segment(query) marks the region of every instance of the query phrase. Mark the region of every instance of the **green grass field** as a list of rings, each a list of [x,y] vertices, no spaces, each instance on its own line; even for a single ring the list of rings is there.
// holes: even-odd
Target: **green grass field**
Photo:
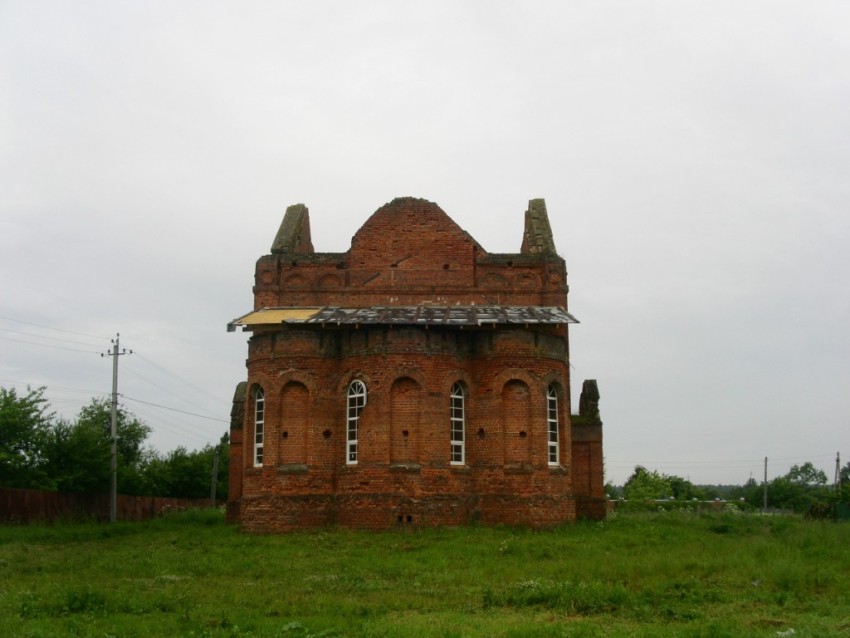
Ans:
[[[220,512],[188,512],[148,523],[82,524],[0,527],[0,634],[7,636],[401,636],[671,636],[716,638],[726,636],[850,636],[850,524],[808,521],[797,518],[733,514],[702,516],[678,513],[618,515],[603,523],[584,523],[543,532],[512,528],[470,528],[374,533],[333,530],[277,536],[250,536],[224,524]]]

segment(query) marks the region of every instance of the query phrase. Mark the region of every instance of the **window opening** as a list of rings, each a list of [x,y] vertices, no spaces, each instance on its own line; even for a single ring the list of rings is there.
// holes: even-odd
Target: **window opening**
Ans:
[[[465,462],[465,447],[464,443],[465,421],[465,391],[463,387],[460,383],[454,383],[451,389],[450,401],[451,457],[451,464],[458,465],[463,465]]]
[[[366,386],[360,380],[355,380],[349,386],[347,400],[347,439],[346,464],[356,464],[358,461],[358,428],[360,415],[366,403],[367,397]]]
[[[549,465],[557,465],[559,461],[558,446],[559,429],[558,408],[558,395],[555,386],[549,386],[547,394],[547,418],[548,440],[548,461]]]
[[[255,467],[262,467],[263,463],[264,433],[264,392],[262,388],[257,388],[255,392],[254,411],[254,444],[253,463]]]

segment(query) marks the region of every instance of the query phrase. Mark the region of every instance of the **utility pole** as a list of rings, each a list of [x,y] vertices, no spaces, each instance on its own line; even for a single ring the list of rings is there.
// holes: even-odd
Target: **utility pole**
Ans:
[[[840,465],[840,454],[838,451],[836,454],[836,458],[835,475],[834,480],[835,490],[840,498],[841,492],[841,488]]]
[[[767,469],[768,457],[765,457],[764,462],[764,469],[763,492],[763,513],[767,513],[767,504],[768,500],[767,493]]]
[[[132,350],[123,350],[119,351],[120,343],[120,334],[116,333],[116,338],[112,340],[113,347],[111,352],[106,354],[101,354],[102,357],[110,355],[113,359],[112,392],[111,409],[111,460],[110,483],[110,522],[115,522],[117,517],[117,414],[118,394],[117,389],[118,385],[118,356],[126,354],[132,354]]]

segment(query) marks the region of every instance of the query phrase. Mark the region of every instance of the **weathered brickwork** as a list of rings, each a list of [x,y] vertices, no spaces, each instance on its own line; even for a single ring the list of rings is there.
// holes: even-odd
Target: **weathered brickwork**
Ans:
[[[542,527],[574,520],[578,516],[604,517],[602,443],[596,386],[585,386],[587,414],[571,416],[567,320],[547,320],[547,307],[568,318],[566,268],[555,249],[543,199],[530,201],[520,253],[491,255],[432,202],[401,197],[377,210],[355,235],[347,253],[316,253],[313,249],[306,206],[289,207],[269,253],[256,261],[254,312],[233,323],[250,329],[246,381],[237,388],[232,416],[228,517],[248,531],[267,532],[333,525],[382,529],[398,525],[520,524]],[[451,308],[468,315],[478,308],[524,308],[541,320],[432,321],[380,319],[380,309],[399,308]],[[316,311],[324,308],[373,309],[376,317],[362,323],[316,322]]]

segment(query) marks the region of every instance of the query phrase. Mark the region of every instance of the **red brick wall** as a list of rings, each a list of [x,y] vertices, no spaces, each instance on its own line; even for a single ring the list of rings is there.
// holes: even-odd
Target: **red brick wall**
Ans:
[[[354,334],[334,328],[315,328],[323,334],[306,338],[303,330],[279,330],[256,334],[251,340],[249,364],[251,386],[258,384],[265,389],[265,468],[253,469],[252,445],[246,445],[236,466],[243,467],[242,522],[248,529],[263,529],[272,524],[252,506],[267,506],[244,496],[296,494],[322,496],[324,523],[344,523],[347,516],[368,526],[395,525],[400,510],[414,522],[441,521],[440,508],[406,505],[407,499],[436,498],[453,512],[450,520],[543,524],[551,517],[574,516],[568,472],[550,470],[547,460],[546,389],[552,377],[566,383],[566,363],[557,347],[546,358],[522,328],[489,329],[499,333],[499,339],[488,339],[489,334],[468,330],[456,335],[446,328],[429,328],[429,339],[411,350],[411,337],[403,331],[363,327]],[[357,467],[345,467],[345,401],[347,384],[356,374],[368,387],[369,399],[360,419],[360,457]],[[469,388],[466,404],[466,467],[450,467],[449,392],[452,382],[463,380]],[[369,517],[340,511],[340,502],[345,494],[384,498],[388,508]],[[563,501],[553,512],[534,512],[524,505],[509,516],[518,499],[547,494]],[[308,423],[302,459],[279,454],[294,437],[296,415]],[[245,441],[253,441],[253,403],[250,396],[246,404]],[[301,388],[302,410],[285,407],[294,388]],[[568,418],[562,420],[560,439],[569,441]],[[321,356],[326,350],[340,353],[336,358]],[[316,352],[305,352],[305,343],[314,345]],[[395,463],[408,463],[411,467],[391,467]],[[272,527],[286,529],[282,519]],[[567,453],[561,468],[570,467]],[[311,509],[308,498],[299,500]],[[310,520],[320,515],[311,511]]]
[[[606,500],[604,492],[604,467],[602,441],[602,423],[596,418],[586,418],[575,416],[572,426],[573,488],[577,503],[577,515],[585,518],[600,519],[605,517],[607,510]]]
[[[531,463],[532,440],[537,438],[539,428],[535,428],[532,422],[531,401],[530,392],[525,383],[519,380],[510,380],[502,389],[502,399],[500,408],[503,419],[502,433],[504,442],[504,458],[506,466],[518,466]]]
[[[402,377],[394,382],[391,391],[389,420],[390,428],[390,439],[389,443],[390,455],[389,463],[415,463],[420,459],[419,442],[421,433],[420,422],[421,387],[414,380],[408,377]],[[432,446],[435,442],[428,440],[426,444]]]
[[[279,451],[277,455],[269,459],[273,464],[277,458],[279,463],[300,464],[306,463],[308,458],[309,396],[307,389],[302,383],[292,382],[284,386],[281,397],[281,415],[279,421],[279,427],[281,431],[279,442]]]
[[[555,254],[489,254],[436,205],[419,199],[402,198],[385,205],[370,217],[353,238],[351,250],[346,253],[272,254],[260,258],[257,263],[255,278],[255,308],[281,306],[347,305],[354,307],[377,305],[462,304],[566,305],[566,271],[564,261]]]
[[[248,392],[242,423],[234,426],[231,466],[241,472],[230,495],[232,518],[251,531],[277,531],[331,524],[381,529],[396,525],[452,525],[473,522],[545,526],[574,520],[577,514],[572,478],[572,442],[568,393],[560,401],[560,465],[548,466],[546,392],[550,383],[569,389],[567,326],[509,325],[479,327],[331,326],[256,326],[249,344],[247,387],[262,386],[266,401],[264,467],[253,468],[253,403]],[[407,198],[382,206],[358,231],[347,254],[277,252],[258,259],[255,282],[255,306],[344,306],[435,304],[568,305],[564,261],[554,253],[490,255],[433,203]],[[450,464],[450,388],[458,380],[466,386],[466,463],[460,466]],[[357,465],[346,465],[346,391],[352,379],[360,379],[368,388],[368,401],[359,421]]]

